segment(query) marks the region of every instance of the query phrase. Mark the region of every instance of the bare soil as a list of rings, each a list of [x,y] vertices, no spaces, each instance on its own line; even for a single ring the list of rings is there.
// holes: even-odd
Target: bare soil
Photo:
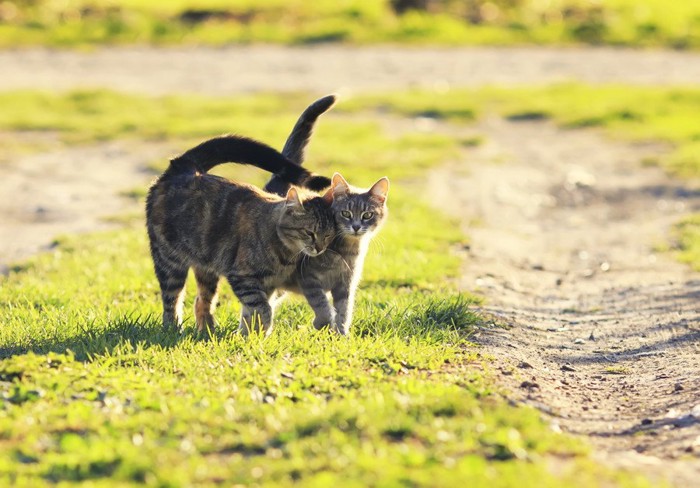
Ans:
[[[61,51],[46,49],[25,49],[14,51],[0,51],[0,65],[3,69],[0,79],[0,90],[21,88],[58,89],[102,87],[138,93],[161,94],[176,92],[223,94],[270,91],[299,91],[323,94],[337,92],[415,87],[477,86],[487,84],[526,84],[576,80],[594,83],[617,82],[636,84],[696,84],[700,77],[700,55],[691,52],[610,48],[543,48],[537,47],[477,48],[349,47],[333,45],[320,45],[309,47],[260,46],[212,48],[175,48],[159,49],[131,47],[98,49],[91,52]]]
[[[420,122],[423,130],[470,131],[484,135],[485,143],[429,177],[430,198],[443,209],[451,209],[472,239],[465,262],[462,288],[488,297],[483,310],[511,328],[485,327],[474,336],[486,355],[494,359],[505,394],[515,402],[525,402],[542,410],[554,428],[582,435],[591,441],[601,462],[641,471],[680,486],[691,486],[700,474],[700,276],[656,248],[667,243],[672,226],[680,217],[700,208],[700,186],[669,179],[659,168],[641,166],[644,158],[664,152],[664,147],[625,144],[608,140],[593,131],[564,131],[544,122],[508,122],[494,118],[467,129]],[[269,47],[159,50],[140,48],[100,49],[90,53],[60,52],[39,49],[0,52],[0,89],[23,88],[56,89],[102,87],[151,94],[178,92],[219,94],[274,90],[301,90],[316,93],[405,87],[527,83],[573,80],[643,84],[696,83],[700,76],[700,54],[602,49],[479,48],[471,49],[356,48],[324,46],[312,48]],[[66,148],[50,137],[37,142],[43,153],[4,159],[0,181],[0,268],[47,247],[56,235],[104,228],[106,216],[140,209],[119,193],[151,180],[147,164],[172,152],[166,145],[114,143]]]
[[[104,229],[116,226],[108,218],[142,210],[136,203],[136,199],[127,197],[128,192],[143,186],[154,177],[147,165],[157,158],[164,158],[171,153],[164,144],[150,144],[118,142],[81,146],[66,147],[56,141],[48,142],[46,152],[17,157],[3,164],[0,188],[0,273],[6,273],[13,263],[52,246],[52,241],[56,236]]]
[[[465,156],[464,160],[431,175],[430,184],[441,208],[451,208],[471,237],[461,285],[465,290],[481,292],[488,300],[483,310],[511,328],[482,328],[473,339],[484,346],[484,354],[493,358],[508,399],[530,404],[544,412],[554,428],[585,436],[597,447],[596,457],[605,463],[641,471],[679,486],[692,486],[700,473],[700,276],[656,248],[670,242],[673,225],[685,214],[700,209],[700,187],[670,179],[657,167],[642,167],[641,160],[665,150],[661,147],[615,143],[592,131],[566,131],[544,122],[507,122],[499,119],[486,121],[475,129],[487,136],[487,144]]]

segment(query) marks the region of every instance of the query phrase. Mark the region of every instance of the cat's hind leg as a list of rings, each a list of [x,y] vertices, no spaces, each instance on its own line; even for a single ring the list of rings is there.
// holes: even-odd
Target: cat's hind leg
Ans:
[[[258,280],[232,275],[227,278],[234,293],[241,303],[242,308],[242,312],[239,330],[243,335],[247,335],[252,331],[259,332],[263,332],[267,335],[271,334],[272,326],[272,308],[268,302],[273,290],[264,290]]]
[[[163,327],[167,329],[172,328],[179,330],[181,329],[183,320],[183,307],[185,292],[185,284],[189,267],[175,259],[168,256],[159,249],[155,249],[152,253],[154,262],[155,273],[160,285],[163,308],[163,316],[162,314]]]
[[[216,323],[213,314],[216,308],[218,296],[218,286],[219,278],[218,274],[214,273],[195,267],[194,273],[198,289],[198,294],[195,300],[194,307],[197,332],[201,334],[212,335],[215,329]]]

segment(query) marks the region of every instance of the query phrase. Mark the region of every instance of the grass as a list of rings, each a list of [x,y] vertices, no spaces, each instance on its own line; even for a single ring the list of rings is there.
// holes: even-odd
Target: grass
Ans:
[[[605,44],[649,47],[700,48],[700,6],[695,2],[666,2],[662,0],[604,0],[593,2],[582,0],[474,0],[467,2],[444,0],[430,2],[431,8],[404,10],[393,5],[407,2],[347,0],[319,0],[312,2],[297,0],[235,0],[190,0],[142,2],[135,0],[17,0],[4,3],[0,13],[0,47],[12,47],[33,45],[66,46],[88,46],[98,44],[192,44],[265,43],[310,44],[321,42],[338,42],[359,44],[396,43],[445,45],[578,44]]]
[[[58,239],[54,250],[16,265],[8,276],[0,278],[0,456],[0,484],[23,486],[87,483],[93,486],[283,485],[322,486],[462,486],[466,480],[473,486],[649,486],[638,476],[611,472],[591,463],[581,442],[554,432],[533,408],[512,406],[495,391],[488,366],[468,339],[480,320],[474,297],[454,292],[450,279],[458,274],[460,262],[449,250],[464,240],[455,223],[425,203],[414,181],[432,165],[452,156],[461,142],[418,133],[389,136],[374,124],[327,115],[316,132],[309,156],[314,168],[342,167],[350,181],[366,185],[387,172],[392,180],[390,221],[369,251],[352,336],[344,339],[311,330],[311,311],[302,300],[292,299],[280,308],[272,337],[243,339],[235,331],[239,308],[229,289],[223,285],[217,335],[209,342],[196,340],[189,312],[184,335],[164,332],[158,322],[160,304],[141,219],[128,219],[119,231]],[[0,95],[13,106],[1,115],[4,130],[50,130],[69,144],[112,138],[136,141],[138,133],[147,138],[199,138],[240,123],[241,131],[280,144],[303,105],[280,96],[214,100],[182,98],[149,99],[103,92],[51,95],[24,92]],[[563,467],[554,475],[548,466],[554,456]],[[123,106],[134,106],[139,118],[123,113]],[[130,194],[141,199],[142,190]]]
[[[478,89],[455,89],[445,93],[418,90],[385,94],[360,96],[341,106],[339,110],[357,111],[376,110],[412,117],[431,117],[455,123],[470,123],[485,113],[495,112],[513,121],[550,119],[565,128],[600,128],[613,137],[639,142],[665,142],[673,149],[658,162],[670,172],[681,177],[700,178],[700,127],[695,123],[700,107],[700,89],[693,87],[643,87],[619,85],[591,85],[568,83],[530,87],[490,87]]]
[[[700,214],[696,214],[677,223],[675,234],[677,243],[676,248],[677,253],[680,260],[689,264],[696,270],[700,270]]]

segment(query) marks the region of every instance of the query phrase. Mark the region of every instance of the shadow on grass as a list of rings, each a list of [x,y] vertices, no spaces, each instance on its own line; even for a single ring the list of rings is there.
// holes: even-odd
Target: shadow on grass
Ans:
[[[459,294],[433,298],[420,294],[414,297],[407,297],[396,302],[373,303],[365,302],[357,314],[350,334],[362,337],[375,337],[398,336],[418,340],[430,338],[430,342],[454,340],[455,332],[463,339],[469,337],[475,328],[484,318],[472,308],[479,303],[475,298]],[[116,349],[126,344],[147,348],[155,346],[166,349],[175,347],[184,341],[208,341],[208,337],[197,334],[192,324],[186,324],[183,332],[163,329],[159,317],[122,316],[105,324],[88,323],[83,325],[72,335],[51,336],[29,339],[20,344],[0,346],[0,359],[31,353],[41,355],[71,352],[78,361],[90,361],[96,356],[110,354]],[[213,336],[213,341],[226,341],[237,335],[237,325],[233,322],[218,326]],[[300,318],[293,313],[290,324],[280,324],[272,333],[279,333]],[[309,322],[309,334],[316,333]]]
[[[158,319],[151,317],[137,317],[123,316],[102,326],[94,324],[84,324],[76,335],[62,337],[45,337],[34,339],[22,344],[9,346],[0,346],[0,359],[5,359],[10,357],[29,353],[40,354],[72,352],[77,360],[84,361],[89,361],[93,356],[112,352],[116,347],[125,343],[130,343],[134,346],[139,345],[152,346],[157,345],[164,348],[175,347],[183,338],[194,335],[191,331],[186,329],[183,333],[173,330],[165,330]]]

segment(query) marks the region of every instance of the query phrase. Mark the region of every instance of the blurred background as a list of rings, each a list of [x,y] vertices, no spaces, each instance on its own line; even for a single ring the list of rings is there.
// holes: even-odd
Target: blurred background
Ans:
[[[377,43],[396,43],[454,45],[570,44],[611,45],[691,49],[700,46],[700,8],[696,2],[666,2],[659,0],[382,0],[368,2],[360,0],[321,0],[313,2],[298,0],[227,1],[223,0],[183,0],[142,2],[135,0],[5,0],[0,8],[0,41],[4,47],[35,45],[64,46],[89,46],[95,43],[128,44],[136,43],[165,45],[179,43],[217,45],[232,43],[270,43],[303,44],[330,42],[362,44]]]

